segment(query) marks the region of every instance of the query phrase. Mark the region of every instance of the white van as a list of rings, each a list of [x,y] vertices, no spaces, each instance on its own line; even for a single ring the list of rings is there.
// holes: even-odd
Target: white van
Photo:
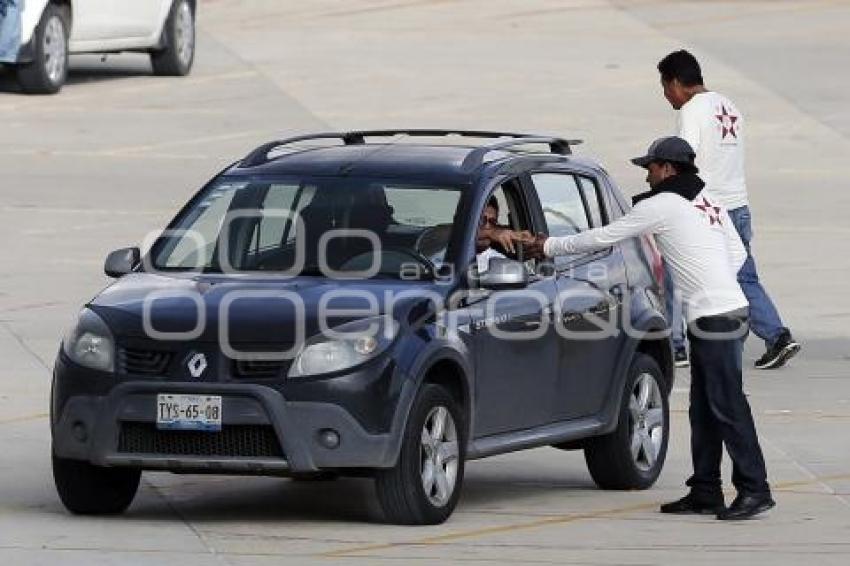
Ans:
[[[47,94],[58,92],[66,80],[69,53],[113,53],[125,51],[146,52],[150,54],[154,75],[182,76],[190,72],[194,57],[196,0],[0,0],[6,6],[0,16],[7,19],[0,28],[13,45],[12,54],[7,53],[5,62],[15,70],[19,82],[25,92]],[[12,37],[13,30],[20,37],[16,43]]]

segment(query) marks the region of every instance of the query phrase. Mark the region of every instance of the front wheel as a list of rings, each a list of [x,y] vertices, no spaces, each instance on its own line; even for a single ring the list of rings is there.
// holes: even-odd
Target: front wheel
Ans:
[[[451,515],[458,501],[464,472],[464,430],[462,413],[456,401],[446,389],[437,385],[425,384],[419,392],[408,420],[398,461],[394,468],[379,471],[375,479],[378,497],[388,521],[397,524],[421,525],[442,523]]]
[[[164,48],[150,54],[154,74],[161,76],[183,76],[189,73],[193,65],[195,45],[195,15],[188,0],[175,0],[170,11],[162,32]]]
[[[46,6],[32,37],[34,57],[32,62],[18,66],[16,72],[17,79],[23,91],[30,94],[53,94],[58,92],[65,82],[68,70],[68,32],[69,28],[67,12],[55,4],[51,3]]]
[[[637,352],[631,364],[621,405],[618,428],[608,435],[590,440],[585,448],[585,458],[592,477],[599,488],[619,490],[647,489],[655,483],[666,459],[669,435],[669,403],[661,369],[652,357]]]
[[[75,514],[86,515],[119,514],[126,510],[132,502],[139,486],[141,474],[140,470],[131,468],[112,468],[96,466],[87,462],[61,458],[53,454],[52,459],[53,474],[56,488],[62,502],[68,510]]]

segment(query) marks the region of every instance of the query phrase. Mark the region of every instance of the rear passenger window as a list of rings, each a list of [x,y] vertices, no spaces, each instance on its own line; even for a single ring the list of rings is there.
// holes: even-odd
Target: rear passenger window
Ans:
[[[602,193],[593,178],[564,173],[538,173],[530,175],[545,216],[547,232],[550,236],[560,236],[573,235],[587,230],[591,228],[605,225],[607,221]],[[554,258],[555,267],[559,269],[566,267],[575,259],[586,254],[576,254]]]

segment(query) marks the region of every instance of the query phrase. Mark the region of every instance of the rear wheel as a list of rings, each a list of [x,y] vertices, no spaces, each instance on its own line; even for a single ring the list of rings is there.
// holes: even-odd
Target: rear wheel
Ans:
[[[71,513],[84,515],[117,514],[126,510],[132,502],[139,486],[141,474],[140,470],[131,468],[111,468],[96,466],[87,462],[61,458],[53,454],[52,461],[54,479],[57,491],[63,504]]]
[[[666,458],[669,434],[669,404],[661,370],[655,360],[646,354],[636,353],[630,368],[620,409],[618,429],[607,435],[589,440],[585,448],[585,458],[592,477],[600,488],[624,490],[633,489],[647,489],[655,483]]]
[[[67,78],[68,64],[68,21],[67,12],[61,8],[51,3],[47,5],[33,35],[33,44],[34,58],[32,62],[18,66],[16,72],[18,81],[23,91],[30,94],[53,94],[59,91]]]
[[[445,388],[435,385],[427,384],[422,387],[413,406],[404,435],[400,456],[394,468],[379,471],[375,479],[379,500],[388,521],[392,523],[418,525],[442,523],[451,515],[458,501],[464,472],[464,431],[462,413],[456,401]]]
[[[155,75],[166,76],[183,76],[189,73],[193,65],[195,45],[195,22],[194,13],[189,0],[175,0],[163,29],[163,38],[165,46],[162,50],[152,52],[150,56],[153,70]]]

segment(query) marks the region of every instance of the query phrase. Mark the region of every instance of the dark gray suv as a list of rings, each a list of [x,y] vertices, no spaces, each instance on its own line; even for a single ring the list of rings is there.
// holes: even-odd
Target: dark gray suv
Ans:
[[[266,143],[216,176],[191,199],[145,254],[132,247],[110,253],[104,270],[117,280],[90,301],[64,338],[55,365],[51,407],[53,470],[59,496],[72,513],[122,513],[132,502],[143,470],[296,476],[372,475],[388,521],[409,525],[444,522],[458,503],[466,460],[545,445],[584,450],[591,475],[602,489],[645,489],[655,482],[666,456],[673,366],[660,294],[661,261],[651,239],[634,239],[599,252],[546,260],[524,258],[521,244],[510,252],[492,243],[483,251],[479,236],[484,218],[514,230],[564,235],[603,225],[622,215],[629,205],[598,163],[571,155],[572,142],[558,138],[496,132],[395,130],[313,135]]]

